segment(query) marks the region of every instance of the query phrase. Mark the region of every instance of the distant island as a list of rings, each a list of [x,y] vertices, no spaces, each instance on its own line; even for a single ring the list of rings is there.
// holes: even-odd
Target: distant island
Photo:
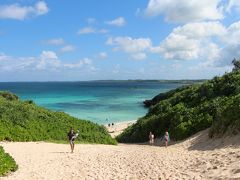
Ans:
[[[163,83],[173,83],[188,84],[201,83],[207,80],[208,79],[199,79],[193,80],[189,79],[177,80],[150,80],[134,79],[131,79],[127,80],[93,80],[90,82],[151,82],[158,83],[156,82]]]

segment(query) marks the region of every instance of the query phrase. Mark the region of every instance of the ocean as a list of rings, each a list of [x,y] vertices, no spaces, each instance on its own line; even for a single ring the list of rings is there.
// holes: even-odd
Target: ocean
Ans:
[[[143,116],[147,113],[148,109],[144,107],[143,102],[144,100],[152,98],[161,92],[165,92],[183,85],[180,83],[172,83],[152,81],[88,81],[84,82],[0,82],[0,90],[5,90],[10,91],[18,95],[23,100],[33,100],[37,105],[42,106],[55,111],[63,111],[73,116],[78,118],[92,121],[99,124],[106,124],[114,122],[119,122],[135,120]]]

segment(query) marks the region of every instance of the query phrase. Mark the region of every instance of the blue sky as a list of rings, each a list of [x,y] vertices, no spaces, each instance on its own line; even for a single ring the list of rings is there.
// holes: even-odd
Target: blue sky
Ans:
[[[0,5],[0,81],[68,81],[114,79],[190,79],[211,78],[216,75],[220,75],[231,69],[231,59],[240,57],[240,0],[234,0],[148,0],[133,0],[129,1],[117,0],[94,0],[72,1],[61,0],[55,1],[51,0],[1,0]]]

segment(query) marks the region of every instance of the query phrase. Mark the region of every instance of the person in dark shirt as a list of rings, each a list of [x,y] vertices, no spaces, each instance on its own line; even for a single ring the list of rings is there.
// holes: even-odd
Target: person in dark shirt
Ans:
[[[68,136],[68,137],[70,144],[71,149],[71,153],[73,153],[74,149],[74,143],[75,137],[74,139],[75,135],[73,128],[71,128],[67,136]]]

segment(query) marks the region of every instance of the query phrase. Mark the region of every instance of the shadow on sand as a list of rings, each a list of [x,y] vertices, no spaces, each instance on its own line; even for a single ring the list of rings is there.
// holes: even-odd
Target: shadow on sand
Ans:
[[[186,147],[189,149],[187,150],[195,150],[204,151],[217,149],[229,147],[234,148],[239,148],[240,144],[240,135],[223,137],[224,138],[209,138],[208,134],[209,130],[210,129],[208,129],[199,132],[192,136],[184,140],[180,141],[170,141],[169,146],[181,144]],[[156,139],[154,145],[150,145],[148,142],[142,143],[132,143],[134,144],[129,143],[128,145],[140,145],[161,147],[165,147],[165,142],[160,139]]]
[[[188,139],[190,142],[189,150],[197,150],[204,151],[218,149],[226,147],[237,148],[239,148],[240,142],[240,135],[223,137],[221,138],[209,138],[208,134],[209,130],[209,129],[202,131],[194,135]]]
[[[165,147],[165,141],[161,138],[156,138],[154,142],[154,144],[150,145],[150,143],[149,142],[137,143],[124,143],[122,144],[133,145],[137,145],[148,146],[161,147]],[[167,145],[170,146],[175,144],[177,143],[173,141],[169,141],[171,142]]]

